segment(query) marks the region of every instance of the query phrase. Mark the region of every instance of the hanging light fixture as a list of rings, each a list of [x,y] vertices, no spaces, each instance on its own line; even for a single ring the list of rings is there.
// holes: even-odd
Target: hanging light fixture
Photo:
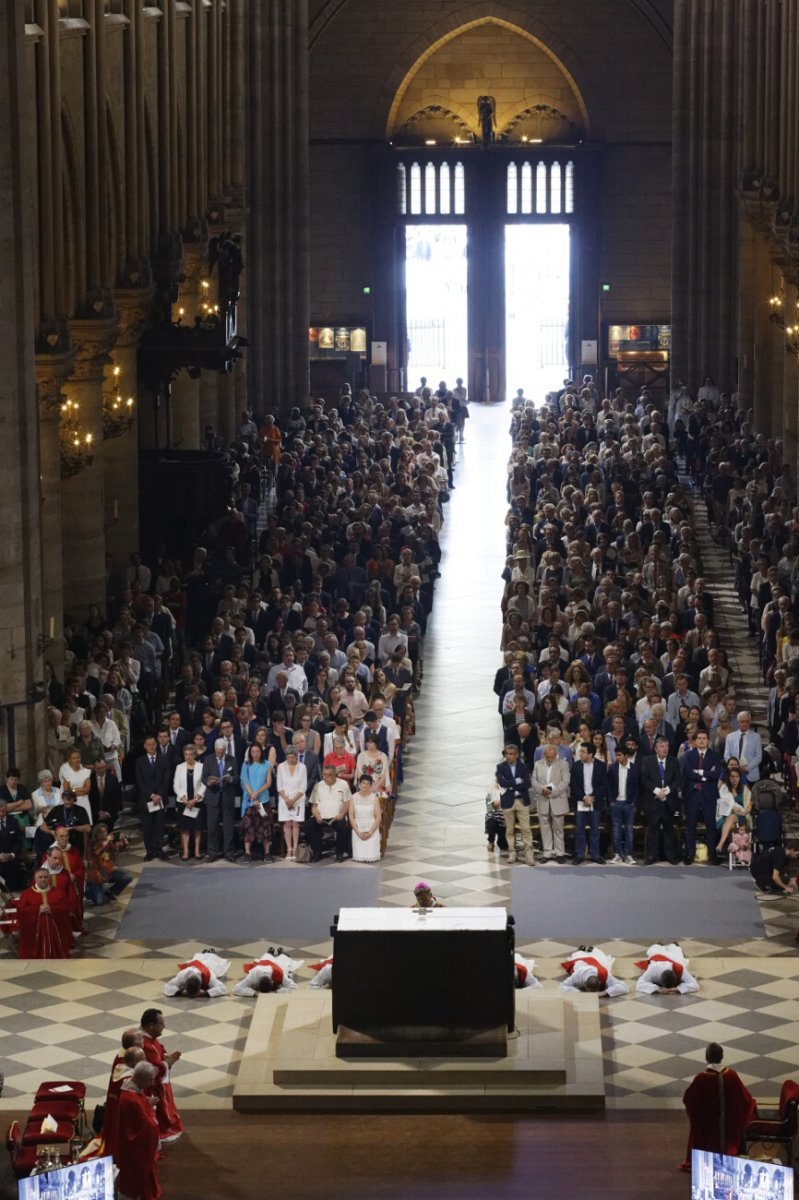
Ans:
[[[79,419],[79,403],[68,399],[61,406],[60,447],[60,470],[61,478],[72,478],[90,465],[93,460],[93,435],[82,431]]]
[[[129,430],[133,423],[135,412],[135,401],[131,395],[124,399],[120,391],[119,382],[121,371],[119,366],[115,366],[113,370],[114,384],[113,394],[104,398],[103,419],[103,437],[107,440],[119,437]]]

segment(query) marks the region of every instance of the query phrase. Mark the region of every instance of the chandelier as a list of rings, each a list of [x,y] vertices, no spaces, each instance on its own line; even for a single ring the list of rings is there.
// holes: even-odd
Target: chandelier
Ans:
[[[119,437],[129,430],[133,423],[135,411],[135,402],[132,396],[122,397],[119,388],[120,367],[116,365],[113,369],[114,383],[114,391],[113,395],[105,397],[103,411],[103,436],[106,440]]]
[[[93,460],[93,435],[82,431],[78,416],[80,406],[77,402],[67,399],[61,406],[60,447],[60,470],[61,478],[73,477],[90,465]]]

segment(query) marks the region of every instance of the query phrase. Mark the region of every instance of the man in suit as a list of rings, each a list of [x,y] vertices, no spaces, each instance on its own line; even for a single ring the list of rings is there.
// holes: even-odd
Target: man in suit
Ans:
[[[8,890],[17,891],[22,887],[22,869],[20,858],[23,850],[21,832],[19,824],[14,816],[8,814],[8,804],[4,801],[0,801],[0,878]]]
[[[610,862],[615,864],[624,863],[635,866],[634,847],[634,818],[639,795],[639,773],[637,764],[630,761],[630,751],[638,747],[633,737],[631,746],[625,738],[618,742],[615,749],[615,760],[608,770],[608,794],[613,837],[614,855]]]
[[[185,699],[178,704],[178,709],[180,725],[188,731],[190,735],[202,724],[202,719],[205,708],[209,706],[209,700],[207,696],[200,694],[199,688],[195,685],[190,685],[186,690]]]
[[[737,714],[738,730],[728,734],[725,741],[724,755],[725,761],[733,757],[738,759],[743,774],[750,785],[760,779],[760,764],[762,760],[763,750],[761,737],[751,726],[751,714],[745,710]]]
[[[570,773],[568,764],[558,757],[557,746],[553,743],[547,743],[543,750],[543,756],[534,766],[532,776],[532,795],[537,807],[543,852],[543,863],[554,860],[562,864],[566,862],[564,831],[565,817],[569,810]]]
[[[151,861],[154,857],[164,858],[163,845],[166,802],[171,783],[170,766],[166,754],[159,755],[156,739],[150,735],[144,739],[144,753],[136,760],[134,774],[139,800],[142,829],[145,845],[145,861]]]
[[[214,753],[207,756],[203,763],[202,781],[205,788],[204,799],[207,821],[209,862],[216,861],[220,856],[220,821],[223,835],[222,853],[227,861],[235,863],[234,844],[235,797],[238,780],[238,770],[236,758],[227,752],[228,741],[222,736],[214,742]]]
[[[121,786],[114,771],[108,771],[105,759],[98,759],[93,766],[88,798],[91,809],[93,822],[103,821],[111,831],[122,809],[122,793]]]
[[[321,780],[321,768],[318,755],[307,749],[307,740],[304,733],[294,733],[292,744],[297,751],[298,762],[305,765],[307,776],[306,796],[310,797],[312,791],[317,782]]]
[[[191,742],[191,733],[182,725],[180,714],[176,709],[167,714],[167,725],[170,743],[174,749],[177,756],[177,760],[178,764],[183,761],[183,747]]]
[[[246,747],[254,741],[258,728],[264,723],[254,718],[251,702],[246,699],[239,707],[234,728],[240,735]]]
[[[538,746],[538,736],[537,727],[526,722],[522,722],[518,725],[514,724],[507,728],[505,738],[506,744],[516,745],[519,749],[522,760],[532,771],[535,751]]]
[[[299,691],[288,686],[288,674],[281,670],[276,677],[276,685],[268,691],[266,701],[270,716],[276,711],[283,711],[292,723],[292,716],[301,699]]]
[[[662,834],[664,852],[669,862],[675,865],[679,862],[679,849],[674,826],[675,814],[679,808],[680,784],[680,773],[677,759],[669,756],[669,743],[666,737],[660,736],[655,739],[655,754],[644,758],[642,763],[639,794],[647,820],[646,866],[658,862]]]
[[[593,746],[587,742],[580,744],[578,760],[572,765],[570,783],[570,799],[576,822],[574,864],[579,865],[584,861],[586,849],[586,826],[588,826],[588,849],[591,860],[598,864],[604,864],[605,860],[599,852],[599,830],[600,816],[607,804],[607,771],[604,763],[594,759]]]
[[[694,862],[696,850],[696,832],[698,820],[702,820],[705,826],[705,839],[708,851],[708,862],[715,864],[717,860],[716,849],[717,838],[716,823],[716,812],[722,763],[717,753],[709,748],[708,733],[701,729],[696,735],[696,748],[686,752],[681,760],[684,813],[685,864],[690,865]]]
[[[504,760],[497,765],[496,778],[501,790],[500,803],[506,822],[506,834],[510,850],[508,861],[514,863],[517,857],[515,849],[515,832],[517,821],[520,826],[526,863],[531,866],[535,866],[530,821],[530,797],[531,779],[529,770],[520,758],[518,748],[513,745],[505,745]]]
[[[219,735],[225,742],[226,748],[226,753],[234,758],[238,769],[241,767],[247,747],[247,744],[241,734],[240,730],[231,719],[226,718],[221,721]]]

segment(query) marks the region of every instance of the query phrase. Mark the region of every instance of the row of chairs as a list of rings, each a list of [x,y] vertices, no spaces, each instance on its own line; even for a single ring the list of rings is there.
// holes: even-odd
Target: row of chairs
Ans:
[[[14,1176],[18,1179],[27,1177],[35,1167],[40,1146],[64,1146],[67,1159],[71,1156],[71,1143],[85,1131],[85,1106],[86,1084],[77,1081],[57,1080],[44,1082],[38,1088],[33,1105],[28,1114],[24,1128],[15,1120],[9,1128],[6,1141]],[[42,1131],[42,1123],[49,1115],[58,1124],[55,1131]]]

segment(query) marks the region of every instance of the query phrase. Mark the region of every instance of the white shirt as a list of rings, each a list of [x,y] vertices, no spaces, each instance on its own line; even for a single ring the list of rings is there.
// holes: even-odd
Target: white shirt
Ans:
[[[101,742],[104,749],[106,761],[111,761],[117,758],[121,745],[121,737],[118,727],[114,721],[106,718],[101,726],[95,722],[91,723],[92,732]]]
[[[618,763],[618,793],[616,802],[621,803],[626,802],[627,780],[628,776],[629,766],[623,766]]]

